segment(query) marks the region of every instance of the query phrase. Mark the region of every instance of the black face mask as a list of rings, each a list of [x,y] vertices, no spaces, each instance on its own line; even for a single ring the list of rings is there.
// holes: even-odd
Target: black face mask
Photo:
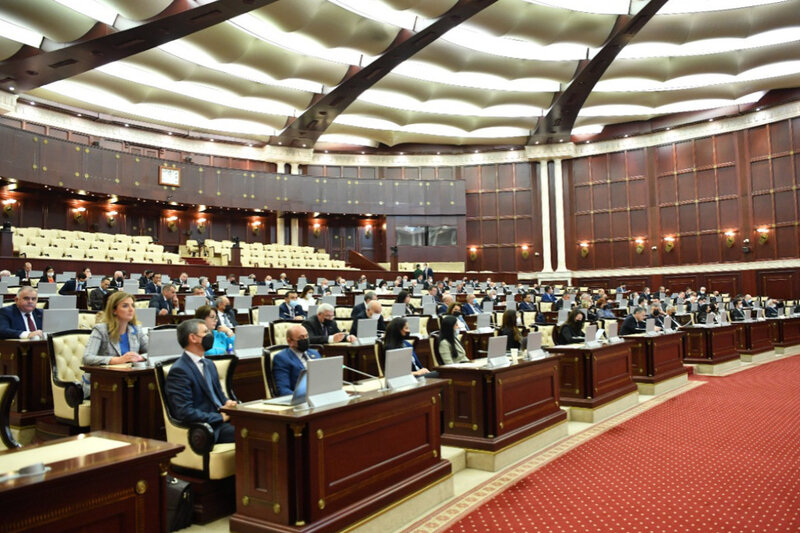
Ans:
[[[297,342],[297,350],[300,352],[304,352],[308,351],[309,347],[309,339],[305,338],[306,339],[299,339]]]
[[[227,313],[232,309],[232,305],[229,304],[224,307],[224,312]]]
[[[462,313],[459,311],[454,311],[453,314],[453,316],[457,316],[455,317],[461,316]]]
[[[214,343],[214,337],[213,333],[209,332],[202,338],[202,347],[204,351],[208,351],[209,350],[213,347]]]
[[[658,310],[654,310],[652,313],[653,316],[655,317],[660,315],[660,312]]]

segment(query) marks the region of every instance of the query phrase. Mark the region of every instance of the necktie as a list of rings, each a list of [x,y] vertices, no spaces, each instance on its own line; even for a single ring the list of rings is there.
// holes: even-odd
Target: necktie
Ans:
[[[35,329],[37,329],[33,320],[30,313],[26,313],[27,324],[30,332],[37,330]]]
[[[214,402],[216,407],[221,407],[222,403],[220,399],[216,394],[213,382],[211,375],[210,366],[214,364],[205,359],[202,359],[205,369],[204,373],[205,379],[211,393]]]

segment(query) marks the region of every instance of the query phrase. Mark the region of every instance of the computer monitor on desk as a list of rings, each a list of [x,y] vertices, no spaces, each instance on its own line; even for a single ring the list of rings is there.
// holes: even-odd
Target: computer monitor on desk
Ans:
[[[357,338],[355,344],[362,345],[367,345],[374,344],[377,339],[377,330],[378,320],[367,318],[365,319],[358,319],[357,326]]]
[[[234,349],[237,356],[242,358],[255,357],[260,357],[263,352],[264,326],[260,324],[255,325],[240,325],[235,328]]]
[[[399,349],[387,350],[385,354],[385,380],[387,389],[395,389],[417,385],[418,381],[410,372],[412,357],[412,348],[401,348]]]
[[[43,324],[42,331],[46,333],[50,333],[70,330],[78,328],[79,310],[74,309],[47,309],[43,310]]]
[[[148,353],[148,358],[151,364],[161,361],[176,358],[182,355],[183,350],[178,342],[176,329],[171,328],[167,329],[152,330],[149,332]]]
[[[497,368],[511,365],[510,361],[506,355],[507,336],[497,336],[493,337],[490,337],[488,341],[487,366],[491,368]]]
[[[265,305],[261,306],[258,306],[257,310],[258,320],[259,324],[268,324],[275,321],[279,320],[279,306],[273,305]]]

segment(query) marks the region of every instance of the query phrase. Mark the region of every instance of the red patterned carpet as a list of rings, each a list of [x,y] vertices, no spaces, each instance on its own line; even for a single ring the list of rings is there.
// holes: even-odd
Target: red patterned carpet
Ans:
[[[437,518],[415,525],[421,530],[478,531],[607,532],[800,532],[800,357],[791,357],[725,377],[703,380],[707,383],[670,399],[602,433],[567,452],[562,453],[489,500],[484,501],[466,516],[457,511],[458,501],[439,512]],[[502,482],[503,473],[482,487],[486,491],[494,483]]]

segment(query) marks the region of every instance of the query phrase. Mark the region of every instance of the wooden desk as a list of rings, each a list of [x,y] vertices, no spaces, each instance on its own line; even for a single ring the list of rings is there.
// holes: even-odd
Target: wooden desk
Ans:
[[[732,360],[739,359],[739,353],[737,349],[739,331],[737,325],[731,325],[707,327],[703,326],[688,326],[681,329],[686,332],[684,362],[700,364],[716,364]]]
[[[67,438],[0,453],[0,465],[45,462],[52,469],[44,474],[0,483],[0,498],[3,503],[3,518],[0,524],[0,531],[101,531],[105,532],[166,531],[165,485],[164,476],[170,458],[182,450],[183,446],[158,441],[99,432]],[[105,449],[109,446],[119,446],[112,449]]]
[[[633,381],[640,383],[657,383],[682,374],[688,374],[688,370],[683,366],[684,350],[684,332],[680,331],[666,334],[653,336],[647,336],[643,334],[629,335],[624,337],[631,345]]]
[[[234,393],[240,402],[245,402],[267,398],[266,393],[261,363],[261,356],[253,357],[238,358],[237,364],[234,373],[232,387]]]
[[[83,366],[83,370],[91,375],[91,411],[90,426],[92,431],[108,431],[127,435],[166,440],[161,401],[157,390],[153,368],[132,368],[128,366]]]
[[[341,343],[323,344],[321,354],[324,357],[329,357],[342,356],[344,359],[344,365],[354,368],[372,376],[379,376],[379,372],[377,360],[375,356],[375,345],[371,344],[367,345],[353,344],[346,342]],[[363,380],[365,376],[358,374],[345,368],[344,377],[345,380],[352,382]]]
[[[765,321],[752,321],[734,322],[739,331],[737,347],[740,354],[753,355],[773,350],[772,335],[772,328],[771,324]]]
[[[51,385],[51,371],[48,346],[45,340],[34,341],[11,339],[9,340],[0,340],[0,373],[19,376],[20,384],[15,400],[11,403],[10,421],[11,425],[18,427],[35,425],[37,418],[52,415],[53,401]]]
[[[622,343],[605,344],[597,348],[588,348],[583,344],[561,345],[546,348],[546,350],[560,355],[559,367],[561,404],[571,406],[594,409],[629,393],[637,391],[637,387],[632,379],[631,344],[627,341]]]
[[[790,317],[786,318],[769,318],[765,320],[771,325],[771,337],[773,345],[777,348],[784,348],[795,345],[800,344],[800,317]]]
[[[494,369],[461,365],[438,366],[439,377],[449,381],[443,393],[445,425],[442,444],[491,451],[496,451],[566,419],[566,412],[559,408],[559,357],[548,357],[540,360],[527,362],[522,361],[507,367]]]
[[[277,412],[260,409],[257,401],[226,410],[236,428],[236,486],[237,510],[230,520],[230,530],[245,533],[260,531],[336,531],[448,475],[451,470],[450,463],[440,458],[440,390],[444,382],[432,379],[423,385],[395,392],[372,391],[345,404],[295,412],[291,409]]]
[[[476,359],[485,358],[488,348],[488,339],[496,334],[494,330],[486,333],[480,333],[476,331],[468,331],[462,336],[461,340],[464,347],[466,356],[470,359]]]

